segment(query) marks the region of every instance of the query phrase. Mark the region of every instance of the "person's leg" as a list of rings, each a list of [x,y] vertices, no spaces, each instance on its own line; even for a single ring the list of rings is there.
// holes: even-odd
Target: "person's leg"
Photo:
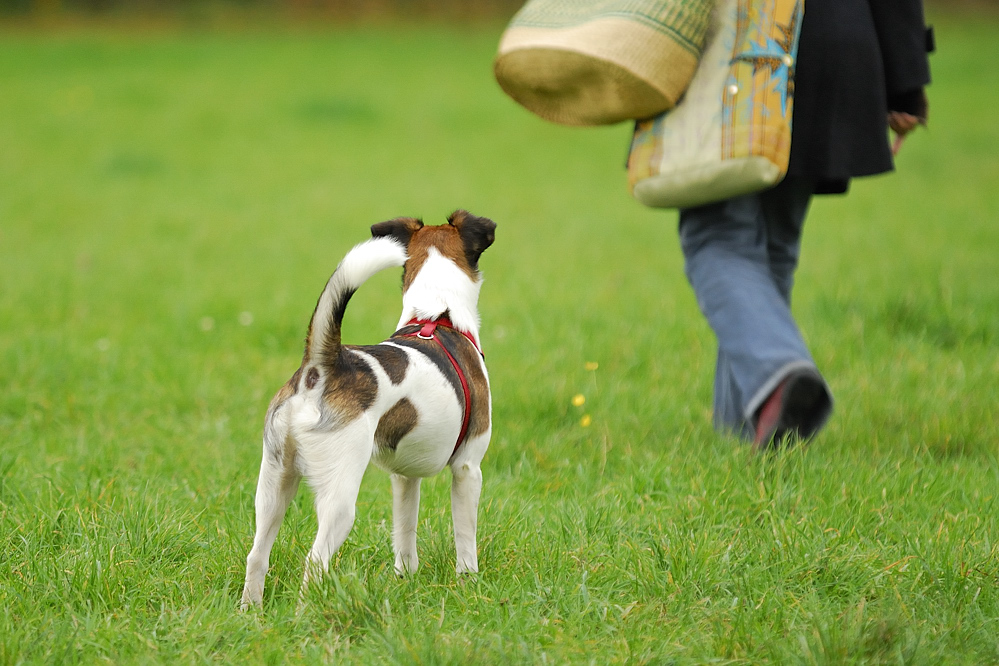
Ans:
[[[767,254],[771,273],[776,286],[786,302],[790,305],[794,276],[799,257],[802,229],[814,187],[811,181],[803,179],[788,178],[776,187],[761,194],[761,204],[766,225]]]
[[[832,398],[828,387],[818,370],[813,367],[800,367],[789,373],[779,373],[770,379],[748,402],[747,408],[753,416],[752,420],[755,426],[754,443],[762,449],[781,444],[790,434],[805,439],[812,437],[827,422],[832,410]],[[790,306],[794,274],[799,258],[802,227],[815,185],[809,180],[788,178],[777,187],[762,194],[762,203],[767,223],[767,243],[771,274],[778,289]]]
[[[747,195],[708,205],[680,211],[680,239],[685,258],[686,272],[702,310],[718,339],[718,364],[715,377],[714,418],[716,427],[752,439],[756,436],[757,411],[781,383],[793,374],[805,372],[820,379],[823,397],[829,395],[790,312],[789,301],[800,232],[811,190],[792,181],[767,192]],[[821,423],[829,415],[826,407]]]
[[[713,401],[713,424],[716,430],[733,433],[744,438],[750,439],[754,436],[750,425],[746,423],[742,413],[743,398],[735,376],[733,366],[726,352],[719,346],[716,362]]]

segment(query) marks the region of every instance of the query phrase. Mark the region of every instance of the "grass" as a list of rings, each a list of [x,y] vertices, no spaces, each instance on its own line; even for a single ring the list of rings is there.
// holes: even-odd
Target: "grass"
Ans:
[[[743,445],[712,433],[709,411],[714,345],[683,276],[673,212],[647,210],[628,198],[622,166],[629,128],[575,130],[543,124],[505,99],[491,79],[490,62],[500,27],[401,26],[235,32],[7,32],[0,42],[0,602],[0,663],[627,663],[978,664],[999,662],[999,464],[996,416],[999,320],[997,281],[999,136],[991,111],[998,84],[996,18],[938,15],[931,126],[907,143],[896,175],[855,182],[849,197],[817,199],[810,216],[796,295],[796,313],[838,398],[834,421],[811,447],[771,459],[755,459]],[[485,462],[478,580],[454,581],[447,476],[425,482],[420,528],[421,572],[401,581],[391,571],[389,479],[375,470],[364,479],[356,525],[325,584],[311,590],[305,612],[294,612],[304,556],[315,532],[310,497],[300,492],[277,539],[263,612],[236,613],[252,528],[252,502],[263,413],[270,396],[297,366],[308,316],[328,273],[373,222],[409,214],[437,223],[458,206],[498,221],[497,243],[483,257],[482,331],[496,400],[494,440]],[[351,304],[344,330],[348,342],[371,343],[390,333],[399,313],[398,275],[386,273],[365,286]]]

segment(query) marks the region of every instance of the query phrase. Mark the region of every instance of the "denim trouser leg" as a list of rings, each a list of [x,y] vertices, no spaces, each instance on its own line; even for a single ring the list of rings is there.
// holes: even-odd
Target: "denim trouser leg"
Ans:
[[[799,254],[801,231],[812,192],[811,182],[789,178],[773,189],[681,211],[679,230],[687,275],[702,310],[719,341],[714,394],[714,426],[752,439],[754,413],[777,385],[791,370],[807,368],[815,370],[814,363],[790,311],[790,296]]]

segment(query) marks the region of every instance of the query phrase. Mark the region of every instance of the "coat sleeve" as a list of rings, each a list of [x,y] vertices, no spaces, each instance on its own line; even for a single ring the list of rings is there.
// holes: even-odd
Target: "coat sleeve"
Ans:
[[[872,15],[874,19],[884,66],[886,89],[889,106],[892,110],[907,111],[921,116],[926,109],[917,108],[923,104],[922,88],[931,81],[927,53],[931,48],[931,35],[925,25],[923,11],[922,0],[869,0]]]

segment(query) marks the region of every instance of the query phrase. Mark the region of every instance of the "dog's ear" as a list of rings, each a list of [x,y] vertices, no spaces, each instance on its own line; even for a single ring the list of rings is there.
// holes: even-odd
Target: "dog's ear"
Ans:
[[[467,260],[472,270],[477,270],[477,263],[481,253],[494,242],[496,224],[488,218],[474,216],[463,210],[457,210],[449,216],[448,223],[457,229],[462,240]]]
[[[401,243],[404,247],[408,247],[412,235],[424,226],[422,221],[414,218],[401,217],[371,225],[371,232],[373,237],[383,237],[388,236],[392,237]]]

